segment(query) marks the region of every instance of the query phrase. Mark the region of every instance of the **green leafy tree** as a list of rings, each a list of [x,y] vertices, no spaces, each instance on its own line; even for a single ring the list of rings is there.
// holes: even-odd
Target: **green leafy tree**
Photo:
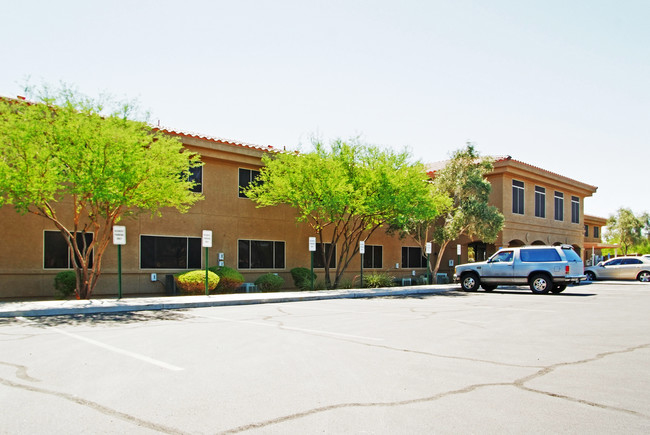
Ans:
[[[631,209],[627,208],[620,208],[617,212],[608,219],[606,226],[607,228],[605,236],[606,240],[611,243],[618,243],[623,249],[625,255],[627,255],[629,249],[635,245],[640,244],[643,240],[643,236],[642,232],[645,224],[643,216],[639,217],[635,216]]]
[[[314,139],[314,151],[309,153],[281,153],[265,156],[259,179],[246,190],[246,194],[261,207],[287,203],[297,210],[297,220],[309,224],[317,236],[324,262],[326,284],[329,289],[338,287],[340,279],[359,249],[359,241],[366,240],[382,226],[397,225],[406,221],[406,217],[419,208],[428,207],[431,214],[435,214],[438,206],[430,192],[423,165],[411,162],[408,152],[395,153],[360,143],[356,140],[346,141],[336,140],[328,147]],[[335,250],[325,249],[327,243],[337,247],[337,259],[334,280],[330,279],[330,267]]]
[[[438,254],[433,271],[434,277],[437,274],[445,251],[450,242],[464,235],[490,243],[494,241],[504,225],[504,217],[496,207],[488,204],[491,186],[486,176],[493,168],[492,160],[488,158],[482,158],[473,145],[468,143],[466,147],[454,152],[450,161],[441,169],[436,172],[433,177],[433,183],[438,192],[444,192],[450,200],[450,204],[438,220],[425,222],[433,225],[432,238],[438,247]]]
[[[126,102],[110,112],[101,101],[85,97],[63,84],[53,91],[45,87],[35,90],[35,103],[6,99],[0,100],[0,206],[11,205],[21,214],[32,213],[50,221],[60,230],[70,250],[76,277],[76,293],[78,298],[89,299],[100,275],[103,255],[112,237],[112,226],[123,217],[146,211],[158,214],[163,207],[172,207],[184,212],[202,196],[189,191],[194,183],[189,180],[190,169],[202,165],[198,155],[184,150],[180,140],[155,131],[144,122],[130,119],[134,112],[134,106]],[[86,233],[93,233],[92,241],[87,243]]]

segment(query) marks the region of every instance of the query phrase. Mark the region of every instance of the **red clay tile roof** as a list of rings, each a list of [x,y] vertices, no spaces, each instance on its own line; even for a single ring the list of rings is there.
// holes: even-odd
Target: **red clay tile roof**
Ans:
[[[262,146],[249,143],[206,135],[198,133],[190,132],[174,129],[164,127],[153,127],[154,130],[159,131],[173,135],[195,138],[223,144],[231,145],[271,152],[278,152],[278,150],[272,146]]]

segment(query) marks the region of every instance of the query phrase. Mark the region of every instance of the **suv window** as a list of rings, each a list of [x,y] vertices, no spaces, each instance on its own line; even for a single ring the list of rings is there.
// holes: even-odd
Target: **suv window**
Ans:
[[[582,261],[581,257],[572,249],[570,248],[563,248],[563,251],[566,257],[567,257],[567,261]]]
[[[490,258],[490,262],[509,262],[513,261],[513,251],[500,251]]]
[[[522,262],[546,262],[561,261],[561,257],[554,247],[549,249],[521,249],[520,254]]]

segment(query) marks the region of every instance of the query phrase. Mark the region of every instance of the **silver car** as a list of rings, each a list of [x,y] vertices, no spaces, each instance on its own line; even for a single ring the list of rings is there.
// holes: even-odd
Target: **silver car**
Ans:
[[[585,268],[585,274],[588,280],[593,281],[598,279],[603,280],[611,279],[628,280],[638,280],[642,282],[650,282],[650,258],[646,257],[639,257],[634,256],[630,257],[617,257]]]

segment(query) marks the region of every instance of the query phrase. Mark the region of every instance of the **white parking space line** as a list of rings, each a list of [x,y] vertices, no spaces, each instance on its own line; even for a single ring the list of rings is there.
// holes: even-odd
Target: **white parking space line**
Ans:
[[[268,323],[240,320],[235,320],[221,317],[192,314],[196,317],[228,322],[235,323],[248,324],[258,326],[277,328],[285,330],[310,333],[315,334],[326,335],[365,340],[376,341],[384,341],[380,338],[369,337],[335,332],[302,328],[291,327],[287,326]]]
[[[377,315],[397,317],[404,318],[412,318],[412,314],[408,314],[388,313],[383,312],[378,309],[378,311],[365,311],[347,310],[319,308],[313,307],[301,306],[296,308],[316,311],[329,312],[340,314],[360,314]]]
[[[168,370],[177,371],[185,370],[184,369],[155,359],[119,348],[91,339],[75,334],[66,331],[55,327],[45,326],[45,328],[58,333],[96,346],[110,351],[137,359]],[[43,325],[23,317],[15,317],[24,322],[42,327]]]

